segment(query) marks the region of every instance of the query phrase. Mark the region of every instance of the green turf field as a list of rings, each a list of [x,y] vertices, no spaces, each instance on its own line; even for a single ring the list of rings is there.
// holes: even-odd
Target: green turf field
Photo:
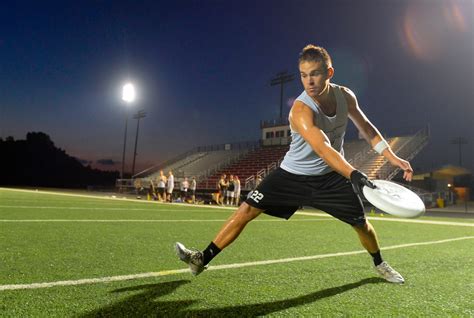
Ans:
[[[435,221],[430,223],[394,222],[387,215],[370,220],[377,230],[385,259],[406,278],[405,285],[389,284],[376,276],[370,257],[362,249],[353,230],[345,224],[324,215],[311,213],[297,214],[288,222],[263,215],[251,222],[236,242],[214,259],[209,270],[196,277],[184,272],[185,264],[177,260],[173,247],[175,241],[201,249],[207,245],[232,211],[228,209],[161,204],[152,202],[72,196],[0,189],[0,317],[239,317],[264,315],[278,317],[474,317],[474,223],[472,219],[437,218],[422,217],[420,221]]]

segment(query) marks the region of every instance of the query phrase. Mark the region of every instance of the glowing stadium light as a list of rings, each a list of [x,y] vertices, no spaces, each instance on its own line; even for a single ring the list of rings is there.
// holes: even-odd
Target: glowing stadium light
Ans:
[[[133,84],[129,83],[128,83],[123,86],[122,95],[122,100],[123,100],[128,103],[130,103],[134,101],[136,96],[135,88],[134,88]]]

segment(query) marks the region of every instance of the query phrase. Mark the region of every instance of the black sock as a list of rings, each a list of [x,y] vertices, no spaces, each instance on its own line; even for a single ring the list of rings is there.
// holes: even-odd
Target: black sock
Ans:
[[[203,251],[203,264],[206,265],[216,256],[218,255],[221,250],[220,248],[216,246],[212,241],[207,248]]]
[[[380,252],[380,250],[374,253],[370,253],[371,256],[373,257],[374,265],[377,266],[383,262]]]

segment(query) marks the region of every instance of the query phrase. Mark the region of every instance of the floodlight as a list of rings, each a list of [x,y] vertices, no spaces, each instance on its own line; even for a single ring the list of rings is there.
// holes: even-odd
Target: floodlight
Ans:
[[[130,103],[134,101],[136,96],[135,88],[134,88],[133,84],[129,83],[128,83],[123,86],[122,95],[122,100],[123,100],[128,103]]]

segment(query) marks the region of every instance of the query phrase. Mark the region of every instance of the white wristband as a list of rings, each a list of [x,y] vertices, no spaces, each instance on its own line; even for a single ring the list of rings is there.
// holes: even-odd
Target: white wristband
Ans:
[[[373,148],[377,153],[382,154],[382,153],[385,149],[389,147],[389,145],[383,138],[381,141],[376,144]]]

